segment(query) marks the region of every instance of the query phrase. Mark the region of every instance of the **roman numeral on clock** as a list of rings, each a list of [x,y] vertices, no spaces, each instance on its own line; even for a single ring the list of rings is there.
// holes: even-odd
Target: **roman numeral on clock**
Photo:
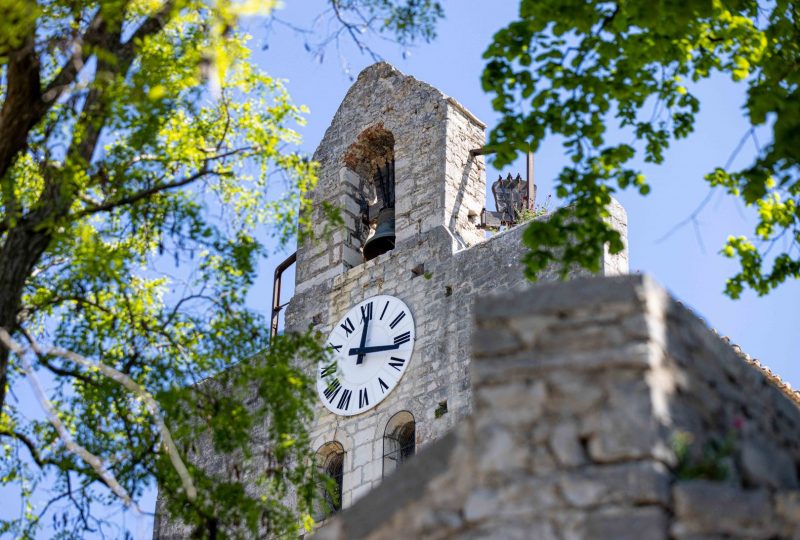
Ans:
[[[337,352],[341,352],[343,345],[335,345],[329,342],[329,348],[336,351]]]
[[[410,336],[410,332],[408,331],[394,337],[394,344],[397,345],[401,345],[405,343],[410,341],[411,337]]]
[[[403,310],[390,324],[390,328],[393,329],[396,325],[400,323],[400,321],[404,318],[406,314]]]
[[[320,374],[321,378],[325,378],[335,373],[336,371],[336,363],[334,362],[325,366],[321,367],[321,371]]]
[[[346,331],[346,336],[349,336],[354,330],[354,326],[352,322],[348,317],[343,324],[339,325]]]
[[[343,392],[341,397],[337,405],[338,409],[346,410],[349,408],[350,400],[352,393],[352,391],[346,388]]]
[[[401,358],[394,357],[390,357],[389,365],[398,371],[402,371],[401,370],[405,362],[405,359]]]
[[[386,302],[379,318],[379,320],[382,320],[388,307],[390,302],[388,301],[386,301]]]
[[[333,401],[341,389],[341,385],[340,381],[336,378],[328,384],[327,388],[324,392],[324,396],[325,396],[331,404]]]
[[[372,302],[370,302],[364,306],[360,308],[362,316],[362,320],[372,320],[373,316],[373,306]]]
[[[369,400],[368,393],[366,388],[364,388],[359,390],[359,408],[370,405],[369,404]]]
[[[382,393],[386,393],[384,392],[389,389],[389,387],[379,376],[378,380],[380,388]]]

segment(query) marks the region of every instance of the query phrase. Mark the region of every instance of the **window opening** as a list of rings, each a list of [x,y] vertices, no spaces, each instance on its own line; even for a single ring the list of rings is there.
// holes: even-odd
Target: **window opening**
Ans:
[[[415,452],[415,422],[413,416],[408,411],[403,411],[393,416],[387,424],[384,436],[383,471],[383,476],[385,477],[398,468],[404,462],[411,458]]]
[[[344,164],[358,175],[359,185],[352,195],[359,208],[359,215],[355,216],[354,247],[361,250],[365,260],[370,260],[394,248],[395,238],[395,181],[394,136],[379,123],[363,131],[345,153]]]
[[[345,452],[341,444],[335,441],[324,444],[317,452],[317,464],[320,475],[318,490],[318,504],[315,519],[320,521],[335,513],[341,509],[343,486],[343,477]]]

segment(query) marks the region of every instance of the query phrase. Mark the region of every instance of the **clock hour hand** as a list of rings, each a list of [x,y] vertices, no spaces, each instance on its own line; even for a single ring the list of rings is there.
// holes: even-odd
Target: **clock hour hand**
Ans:
[[[365,345],[368,329],[369,320],[365,315],[363,318],[363,326],[361,338],[360,343],[360,348],[363,349]],[[361,364],[364,358],[364,353],[358,353],[356,364]]]
[[[391,344],[393,345],[373,346],[369,347],[353,348],[349,349],[349,355],[357,355],[362,356],[369,353],[379,352],[393,350],[400,348],[400,344]]]

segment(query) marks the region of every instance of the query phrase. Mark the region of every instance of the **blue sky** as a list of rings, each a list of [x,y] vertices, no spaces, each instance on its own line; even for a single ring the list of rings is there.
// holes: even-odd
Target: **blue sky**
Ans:
[[[800,368],[794,358],[800,347],[800,282],[788,283],[762,299],[747,291],[737,302],[722,295],[725,279],[736,271],[736,264],[717,254],[729,234],[752,235],[754,213],[723,193],[713,193],[694,224],[688,223],[663,240],[664,235],[686,219],[710,193],[702,175],[726,162],[748,127],[741,111],[745,88],[719,77],[691,89],[702,99],[694,135],[673,145],[662,166],[645,168],[653,191],[645,198],[632,191],[616,194],[628,212],[631,271],[651,274],[711,326],[765,364],[794,387],[800,387]],[[399,46],[373,39],[377,51],[400,70],[433,85],[460,102],[491,127],[497,116],[491,110],[489,97],[481,91],[482,54],[495,31],[514,18],[518,1],[445,0],[446,19],[439,25],[439,35],[433,43],[416,46],[406,56]],[[248,23],[256,62],[271,75],[285,79],[295,103],[309,106],[308,124],[301,129],[304,150],[311,155],[352,82],[349,78],[374,61],[342,38],[340,49],[330,44],[321,63],[303,48],[303,39],[286,28],[276,27],[268,38],[262,21]],[[552,180],[567,161],[558,141],[547,140],[536,154],[535,175],[540,201],[554,192]],[[273,269],[292,249],[261,261],[260,278],[250,296],[250,306],[269,317]],[[279,16],[303,25],[325,8],[323,0],[288,0]],[[151,520],[126,513],[126,523],[136,538],[150,538]],[[748,139],[738,154],[734,165],[743,166],[753,157],[754,144]],[[523,160],[501,171],[525,174]],[[291,295],[293,274],[285,279],[284,301]],[[151,491],[141,505],[151,511],[155,497]],[[488,184],[495,180],[500,172],[488,166]],[[768,141],[767,132],[759,132],[762,143]]]

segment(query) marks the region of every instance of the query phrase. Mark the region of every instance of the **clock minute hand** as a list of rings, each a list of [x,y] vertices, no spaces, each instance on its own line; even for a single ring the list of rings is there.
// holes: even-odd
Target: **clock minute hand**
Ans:
[[[368,329],[369,319],[365,316],[363,316],[363,328],[360,343],[360,348],[363,349],[365,345]],[[361,364],[364,358],[364,353],[359,353],[357,357],[357,364]]]
[[[393,345],[373,346],[369,347],[353,348],[349,349],[349,355],[362,355],[375,352],[379,352],[398,349],[400,348],[400,344],[391,344]]]

